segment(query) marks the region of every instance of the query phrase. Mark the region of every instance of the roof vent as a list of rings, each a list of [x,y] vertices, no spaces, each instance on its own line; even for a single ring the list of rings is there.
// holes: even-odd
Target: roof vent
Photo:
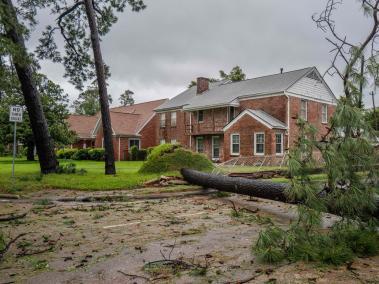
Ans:
[[[283,70],[285,69],[281,68],[280,69],[280,74],[283,74]]]
[[[310,79],[312,79],[318,82],[321,82],[321,79],[320,78],[315,71],[313,71],[309,73],[306,77]]]

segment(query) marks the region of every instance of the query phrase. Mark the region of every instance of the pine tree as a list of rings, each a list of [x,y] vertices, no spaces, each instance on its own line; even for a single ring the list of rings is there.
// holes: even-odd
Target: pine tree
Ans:
[[[22,6],[15,8],[11,0],[0,0],[0,44],[1,48],[0,53],[1,68],[1,73],[12,71],[13,67],[16,71],[24,99],[25,104],[27,108],[39,160],[41,172],[45,174],[55,172],[58,165],[58,162],[55,155],[53,142],[51,138],[43,108],[40,95],[36,86],[36,83],[33,77],[35,72],[36,66],[31,55],[27,53],[25,45],[24,39],[28,37],[29,28],[34,26],[36,9],[33,4]],[[2,80],[2,87],[8,88],[12,86]]]
[[[77,88],[82,89],[85,82],[96,77],[98,87],[104,139],[105,155],[105,174],[116,174],[114,155],[111,120],[109,109],[109,102],[106,84],[107,69],[103,61],[100,44],[100,37],[108,33],[111,27],[117,20],[115,12],[122,12],[128,4],[136,12],[145,9],[146,6],[142,0],[123,0],[119,1],[107,0],[103,1],[91,0],[83,0],[75,2],[72,6],[67,6],[67,1],[61,0],[51,0],[44,2],[44,7],[51,7],[51,13],[58,16],[56,25],[49,25],[40,40],[40,44],[37,50],[40,58],[48,58],[56,62],[62,62],[65,67],[66,75]],[[54,38],[55,33],[58,29],[65,42],[65,55],[61,56]],[[93,58],[90,56],[89,49],[92,46]]]
[[[289,169],[292,177],[291,188],[287,193],[290,198],[304,200],[304,204],[298,207],[299,219],[286,230],[275,227],[262,231],[254,249],[258,256],[269,262],[276,262],[285,259],[291,260],[318,261],[334,264],[340,264],[350,260],[355,256],[366,256],[379,253],[379,238],[376,228],[378,221],[372,218],[372,212],[377,209],[377,191],[379,187],[378,171],[377,167],[379,160],[372,144],[373,130],[366,118],[362,103],[365,82],[372,81],[377,84],[377,79],[371,71],[377,68],[375,40],[379,25],[379,1],[361,1],[365,14],[372,18],[372,27],[363,43],[352,44],[335,32],[335,23],[332,17],[340,2],[329,0],[325,10],[317,17],[313,17],[319,28],[332,35],[328,40],[335,48],[332,64],[326,73],[336,74],[341,78],[344,88],[344,96],[340,98],[326,134],[320,137],[315,128],[299,118],[297,122],[300,134],[296,146],[289,154]],[[320,184],[313,182],[309,174],[310,170],[316,166],[315,152],[322,153],[327,181],[320,190]],[[321,212],[331,211],[342,217],[329,232],[321,232]],[[363,63],[359,60],[363,55],[370,56]],[[343,65],[337,65],[342,61]]]

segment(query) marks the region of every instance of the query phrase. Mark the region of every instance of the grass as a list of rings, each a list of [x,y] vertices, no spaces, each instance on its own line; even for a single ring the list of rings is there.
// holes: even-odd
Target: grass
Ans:
[[[60,160],[60,164],[63,165],[73,162],[75,162],[77,170],[84,168],[87,172],[83,174],[52,174],[46,175],[41,178],[38,161],[31,162],[24,159],[17,159],[15,165],[15,178],[11,179],[12,161],[12,157],[0,157],[0,192],[7,193],[14,193],[44,189],[66,189],[89,190],[104,190],[127,189],[135,188],[142,185],[146,181],[160,176],[160,174],[145,174],[137,173],[143,163],[138,161],[124,161],[116,162],[116,166],[117,174],[109,176],[104,175],[104,162],[98,161],[82,161]],[[167,174],[176,174],[178,173],[164,173]]]

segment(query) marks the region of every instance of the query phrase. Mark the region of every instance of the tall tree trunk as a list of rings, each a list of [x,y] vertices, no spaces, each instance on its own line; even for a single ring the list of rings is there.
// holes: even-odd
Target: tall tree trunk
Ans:
[[[116,174],[114,155],[111,120],[110,116],[109,107],[108,97],[106,84],[105,73],[104,65],[102,57],[99,37],[94,9],[92,0],[85,0],[85,8],[88,20],[91,35],[91,39],[95,62],[95,65],[97,78],[101,111],[105,151],[105,174],[109,175]]]
[[[30,161],[34,161],[34,150],[35,146],[34,139],[31,137],[30,139],[29,137],[26,143],[27,149],[27,160]]]
[[[29,116],[32,130],[38,154],[41,172],[44,174],[55,172],[57,167],[59,164],[56,158],[52,141],[44,114],[40,97],[33,79],[33,71],[31,65],[28,61],[28,57],[23,36],[20,32],[20,28],[14,6],[11,0],[1,0],[7,11],[9,19],[11,19],[6,27],[6,35],[19,49],[16,55],[12,53],[12,57],[17,74],[20,82],[22,91]]]

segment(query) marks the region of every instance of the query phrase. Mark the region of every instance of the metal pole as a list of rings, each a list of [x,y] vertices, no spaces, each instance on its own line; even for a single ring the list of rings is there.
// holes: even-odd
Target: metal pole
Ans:
[[[13,149],[13,156],[12,171],[12,178],[14,178],[15,165],[16,149],[16,124],[18,123],[14,122],[14,134]]]

